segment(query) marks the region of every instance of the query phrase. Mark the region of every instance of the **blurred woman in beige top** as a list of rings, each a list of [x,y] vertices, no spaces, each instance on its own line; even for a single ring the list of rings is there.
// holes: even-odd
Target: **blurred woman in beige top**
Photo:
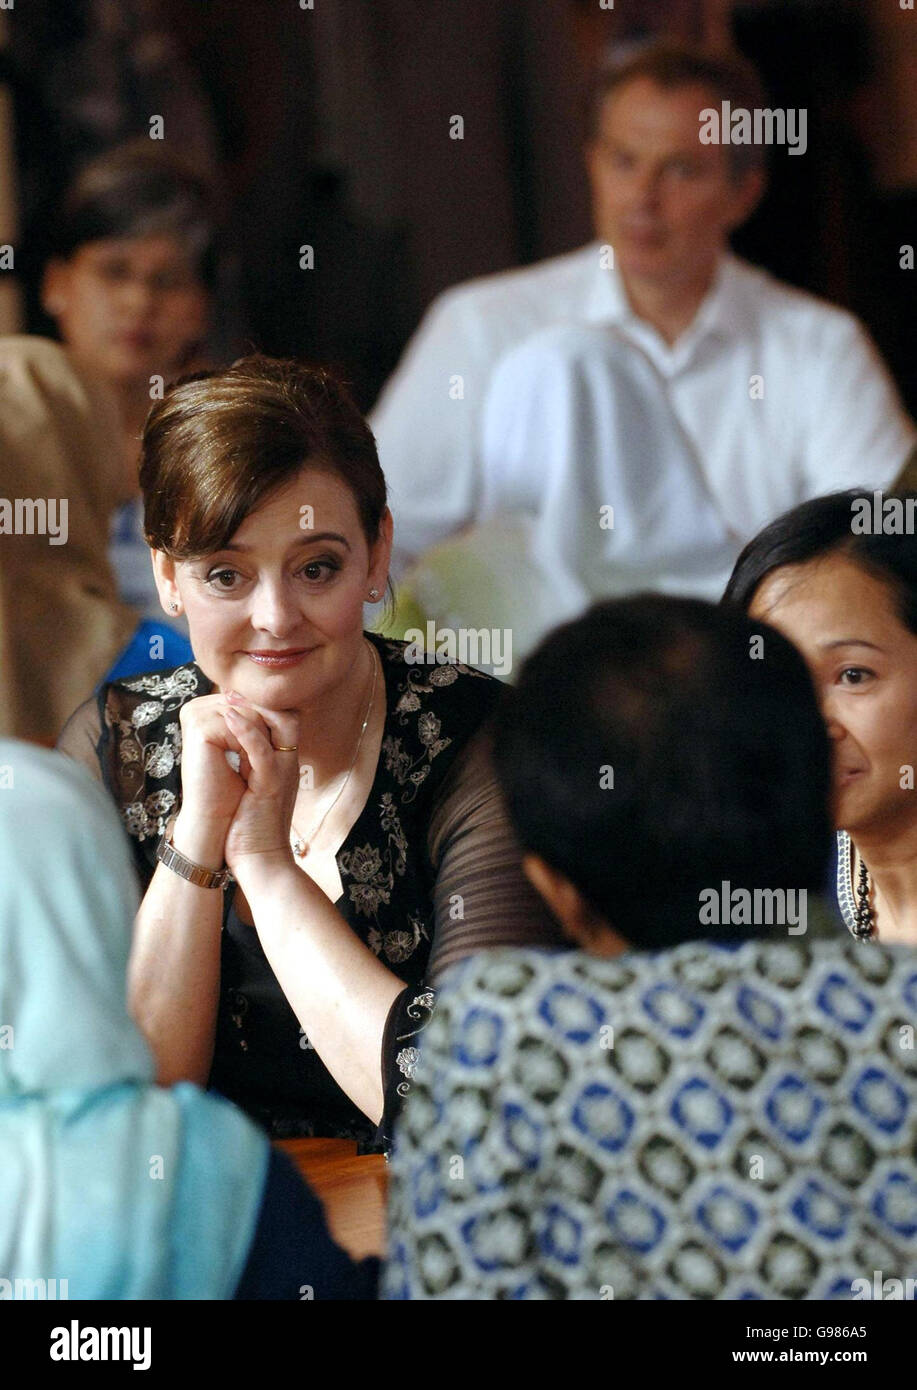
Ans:
[[[37,337],[0,337],[0,734],[51,744],[76,703],[88,697],[136,628],[136,614],[118,600],[106,553],[110,514],[131,494],[115,407],[105,388],[87,375],[60,346]]]

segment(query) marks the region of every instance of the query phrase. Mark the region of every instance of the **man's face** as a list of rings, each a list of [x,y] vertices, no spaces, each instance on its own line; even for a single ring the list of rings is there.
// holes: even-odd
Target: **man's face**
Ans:
[[[763,187],[761,174],[751,170],[738,180],[731,178],[727,148],[700,142],[700,110],[719,105],[713,93],[700,84],[665,90],[649,78],[633,78],[608,95],[601,110],[596,136],[587,149],[595,228],[600,239],[614,247],[615,263],[624,276],[659,282],[680,282],[710,271],[726,246],[729,233],[749,215]]]

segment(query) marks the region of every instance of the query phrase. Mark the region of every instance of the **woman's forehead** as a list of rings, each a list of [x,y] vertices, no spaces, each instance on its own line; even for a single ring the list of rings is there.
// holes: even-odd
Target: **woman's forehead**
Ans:
[[[261,537],[274,536],[280,531],[291,532],[293,540],[309,537],[309,533],[337,532],[352,544],[354,532],[360,531],[360,520],[353,494],[343,481],[327,470],[309,465],[273,492],[245,517],[232,539],[236,543],[250,543]]]
[[[831,555],[800,563],[781,566],[769,573],[758,586],[749,605],[749,615],[771,622],[776,626],[839,625],[849,630],[854,619],[862,637],[869,630],[893,628],[906,631],[899,615],[891,586],[879,576],[873,574],[847,556]]]

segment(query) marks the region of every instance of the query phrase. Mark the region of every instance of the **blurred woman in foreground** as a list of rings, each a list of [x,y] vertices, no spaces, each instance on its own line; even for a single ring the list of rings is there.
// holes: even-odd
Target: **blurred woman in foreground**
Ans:
[[[386,1290],[389,1298],[674,1299],[849,1299],[862,1296],[878,1269],[902,1291],[911,1274],[917,1222],[917,1064],[912,1043],[917,981],[912,951],[851,940],[805,896],[823,883],[830,842],[828,740],[802,658],[780,634],[735,612],[694,601],[640,596],[602,605],[553,633],[526,662],[497,722],[494,757],[531,879],[579,949],[564,953],[524,950],[483,953],[446,974],[397,1135],[392,1171]],[[556,718],[575,704],[576,719]]]
[[[76,1299],[299,1299],[308,1285],[314,1298],[372,1298],[377,1262],[356,1266],[330,1240],[319,1204],[290,1164],[238,1110],[188,1083],[161,1089],[154,1084],[154,1059],[125,1009],[125,970],[137,889],[129,855],[108,799],[83,772],[58,754],[0,739],[0,1270],[9,1282],[56,1280],[54,1297]]]

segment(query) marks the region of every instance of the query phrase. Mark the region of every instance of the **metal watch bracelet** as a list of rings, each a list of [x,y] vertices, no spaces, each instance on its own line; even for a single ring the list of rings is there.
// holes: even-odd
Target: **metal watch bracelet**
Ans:
[[[171,830],[162,836],[156,852],[156,859],[183,879],[199,887],[210,889],[223,889],[233,880],[233,876],[227,866],[217,872],[206,869],[196,864],[178,851],[171,842]]]

